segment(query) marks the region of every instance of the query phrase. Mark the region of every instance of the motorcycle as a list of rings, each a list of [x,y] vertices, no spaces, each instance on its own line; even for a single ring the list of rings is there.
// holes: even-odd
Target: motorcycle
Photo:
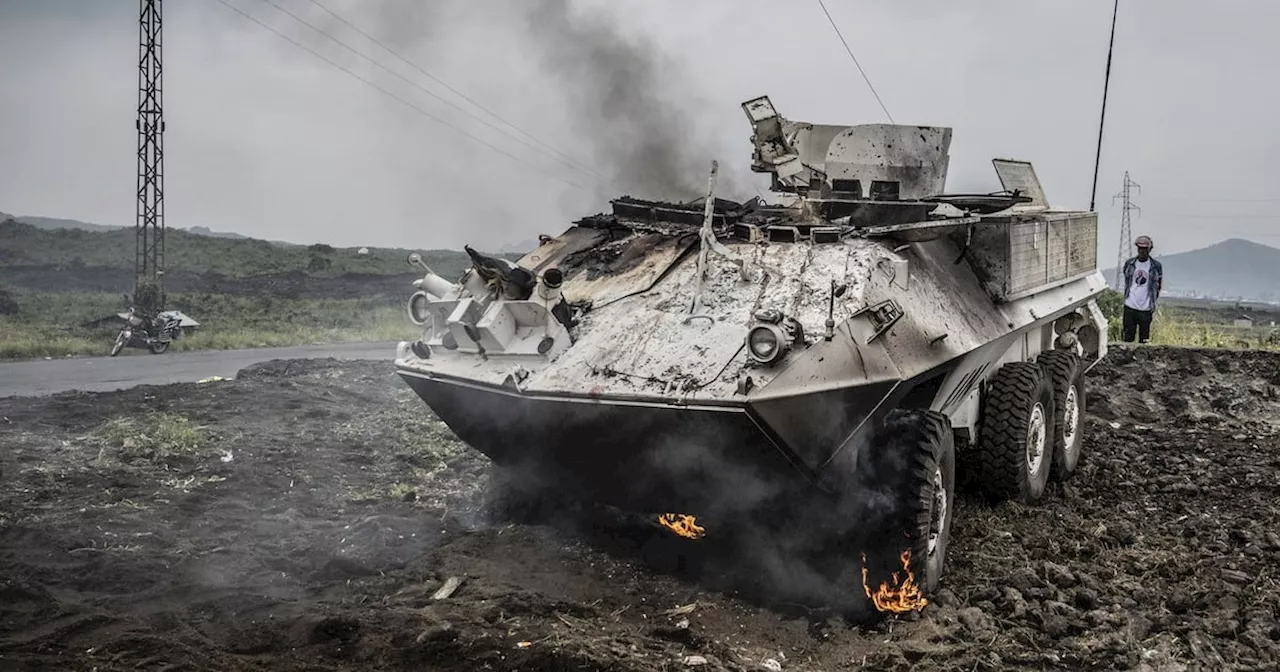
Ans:
[[[150,317],[131,306],[127,312],[117,314],[126,322],[117,336],[109,355],[115,357],[125,347],[147,348],[154,354],[161,354],[167,351],[170,343],[182,336],[184,317],[180,312],[175,310],[158,312],[155,317]]]

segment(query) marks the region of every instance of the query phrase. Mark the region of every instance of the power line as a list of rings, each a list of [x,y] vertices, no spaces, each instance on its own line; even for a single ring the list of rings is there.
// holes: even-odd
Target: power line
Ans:
[[[827,9],[823,0],[818,0],[818,2],[831,25],[852,60],[877,101],[891,123],[895,123],[880,97],[871,83],[867,75],[853,53],[847,42]]]
[[[357,50],[334,36],[310,23],[271,0],[261,0],[298,22],[336,43],[345,49],[368,61],[379,68],[393,75],[429,95],[461,112],[466,116],[521,143],[538,153],[553,159],[543,151],[486,120],[480,118],[451,101],[396,72],[369,56]],[[590,176],[598,180],[605,181],[604,179],[570,163],[559,161],[570,167],[585,172]]]
[[[384,43],[368,33],[316,0],[309,0],[309,2],[352,29],[403,62],[485,113],[561,158],[565,164],[620,189],[597,171],[587,166],[577,163],[574,159],[548,143],[537,138],[499,115],[389,47]]]
[[[586,174],[594,179],[607,183],[606,179],[568,161],[553,157],[537,147],[484,119],[478,117],[455,103],[424,87],[420,84],[392,70],[373,58],[357,50],[336,37],[321,29],[271,0],[261,0],[287,16],[334,42],[340,46],[434,98],[459,111],[466,116],[522,144],[536,152]],[[335,14],[336,19],[343,20]]]
[[[587,189],[584,186],[554,174],[547,172],[544,168],[528,162],[466,131],[396,95],[317,52],[278,31],[255,17],[232,5],[225,0],[215,0],[230,9],[259,25],[295,46],[308,52],[332,66],[425,116],[517,162],[542,174],[579,189]]]

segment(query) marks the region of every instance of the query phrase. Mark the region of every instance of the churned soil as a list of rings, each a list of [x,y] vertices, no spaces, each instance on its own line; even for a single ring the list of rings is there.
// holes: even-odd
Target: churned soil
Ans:
[[[944,586],[923,611],[864,626],[755,600],[690,578],[667,556],[714,546],[714,533],[693,542],[634,528],[491,524],[479,508],[488,463],[459,443],[381,362],[273,362],[244,371],[236,380],[0,401],[0,669],[117,670],[995,670],[1280,670],[1280,393],[1280,357],[1267,353],[1145,348],[1115,351],[1088,376],[1086,446],[1080,468],[1068,483],[1054,483],[1038,507],[959,499]]]

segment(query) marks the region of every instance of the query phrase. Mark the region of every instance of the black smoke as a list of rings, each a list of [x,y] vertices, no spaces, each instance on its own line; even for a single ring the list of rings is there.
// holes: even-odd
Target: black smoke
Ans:
[[[625,32],[611,17],[574,12],[568,0],[532,0],[520,3],[528,23],[526,35],[569,111],[572,132],[584,139],[592,155],[591,162],[613,182],[641,197],[683,201],[705,195],[710,160],[717,158],[711,136],[702,131],[694,121],[700,104],[690,81],[679,76],[680,66],[664,56],[650,40]],[[723,193],[732,187],[722,177],[718,191]],[[743,134],[750,133],[744,119]],[[738,101],[719,101],[736,105]]]

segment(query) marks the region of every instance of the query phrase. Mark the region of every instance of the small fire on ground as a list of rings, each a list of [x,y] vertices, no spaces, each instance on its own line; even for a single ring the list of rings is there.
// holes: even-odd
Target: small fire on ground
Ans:
[[[658,522],[663,526],[669,529],[680,536],[691,539],[699,539],[705,535],[705,528],[697,524],[694,516],[683,514],[666,513],[658,516]]]
[[[922,610],[929,602],[923,595],[920,586],[916,584],[914,574],[909,568],[911,549],[902,551],[900,557],[902,566],[905,573],[905,580],[900,579],[900,572],[892,573],[892,585],[888,582],[883,582],[874,592],[868,582],[868,572],[866,554],[862,554],[863,565],[862,570],[862,580],[865,593],[879,612],[902,613]]]

